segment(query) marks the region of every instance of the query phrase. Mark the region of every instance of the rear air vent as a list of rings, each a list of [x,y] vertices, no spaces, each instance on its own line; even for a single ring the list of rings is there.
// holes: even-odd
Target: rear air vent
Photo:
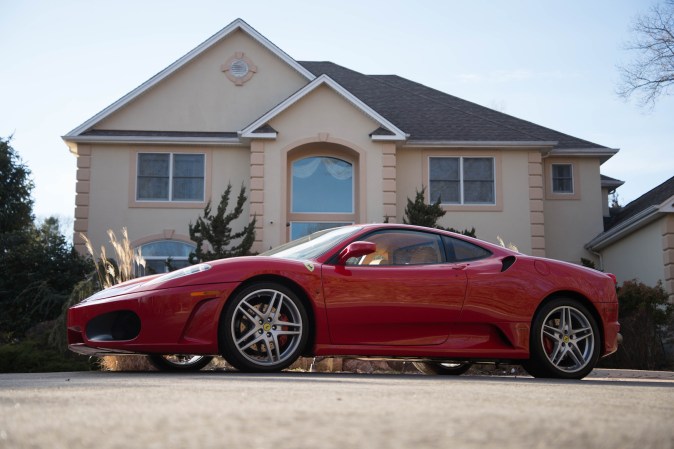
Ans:
[[[503,259],[502,260],[502,267],[501,272],[505,272],[507,270],[514,264],[516,260],[516,256],[508,256]]]

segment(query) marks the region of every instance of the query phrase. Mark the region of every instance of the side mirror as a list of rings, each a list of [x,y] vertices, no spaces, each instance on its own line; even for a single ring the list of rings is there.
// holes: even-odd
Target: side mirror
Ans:
[[[361,257],[365,255],[370,254],[376,251],[376,246],[373,242],[357,241],[350,244],[340,252],[338,262],[340,265],[344,265],[349,258],[356,257]]]

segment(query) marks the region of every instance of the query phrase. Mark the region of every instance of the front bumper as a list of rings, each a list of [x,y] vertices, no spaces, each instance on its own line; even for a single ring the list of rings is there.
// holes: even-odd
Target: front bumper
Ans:
[[[224,302],[236,285],[229,283],[207,285],[207,290],[199,286],[191,286],[141,292],[133,292],[110,298],[84,302],[74,306],[68,310],[67,330],[69,349],[74,352],[86,355],[99,355],[145,353],[169,353],[214,354],[219,353],[218,336],[218,325]]]

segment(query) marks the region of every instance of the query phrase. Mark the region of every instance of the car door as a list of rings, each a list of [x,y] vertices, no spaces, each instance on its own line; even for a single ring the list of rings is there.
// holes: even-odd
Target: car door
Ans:
[[[459,317],[466,293],[466,283],[465,264],[447,263],[441,236],[431,232],[404,230],[380,230],[360,239],[375,243],[376,251],[363,257],[350,259],[345,265],[335,264],[325,264],[322,268],[323,290],[332,343],[342,345],[434,345],[443,343],[448,337],[450,324]]]

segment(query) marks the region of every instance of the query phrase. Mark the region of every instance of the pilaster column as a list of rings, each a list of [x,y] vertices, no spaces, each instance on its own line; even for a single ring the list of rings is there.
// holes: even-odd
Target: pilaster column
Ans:
[[[73,241],[76,251],[81,254],[88,254],[84,240],[80,234],[88,234],[88,226],[90,199],[91,183],[91,147],[87,145],[78,145],[76,155],[77,159],[75,212]]]
[[[392,224],[397,222],[397,196],[396,145],[392,142],[386,142],[382,144],[382,174],[383,178],[382,182],[383,198],[383,212],[385,217],[382,217],[382,221],[386,216]]]
[[[264,152],[264,142],[260,140],[252,140],[251,145],[250,176],[250,205],[249,209],[250,219],[256,218],[255,233],[255,241],[251,249],[254,253],[263,251],[264,230]]]
[[[537,151],[531,151],[528,156],[529,193],[530,211],[531,245],[532,255],[537,256],[544,257],[546,253],[545,235],[543,179],[543,165],[541,153]]]
[[[662,239],[664,270],[664,287],[669,295],[669,302],[674,304],[674,214],[669,214],[665,216]]]

